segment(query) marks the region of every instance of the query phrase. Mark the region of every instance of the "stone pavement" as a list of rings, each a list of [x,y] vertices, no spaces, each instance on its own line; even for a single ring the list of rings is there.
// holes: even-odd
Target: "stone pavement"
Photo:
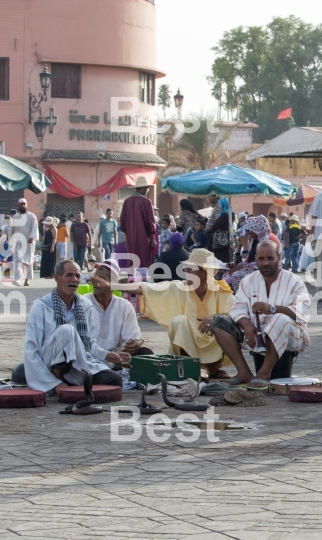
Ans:
[[[207,432],[200,430],[198,440],[189,441],[192,432],[171,427],[167,441],[149,439],[144,417],[138,429],[142,428],[142,436],[134,441],[111,441],[111,414],[108,406],[102,415],[82,417],[57,414],[62,407],[53,397],[45,407],[33,409],[0,409],[0,540],[26,539],[85,540],[112,538],[118,539],[211,540],[238,539],[243,540],[318,539],[322,537],[321,505],[322,501],[321,413],[322,404],[292,404],[287,397],[267,395],[268,406],[256,408],[221,407],[216,410],[221,420],[233,420],[244,424],[244,429],[215,432],[219,442],[209,441]],[[22,358],[24,322],[11,323],[1,316],[1,375]],[[321,327],[317,317],[310,327],[312,346],[298,358],[293,370],[295,374],[322,375],[320,363],[322,346]],[[142,320],[140,324],[149,345],[158,353],[167,352],[166,332],[152,321]],[[30,288],[21,288],[27,299],[27,310],[35,297],[43,295],[52,288],[52,281],[35,280]],[[139,392],[132,391],[124,395],[123,403],[138,403]],[[120,435],[129,437],[134,428],[124,424],[119,427]],[[180,412],[166,409],[162,411],[174,420]],[[148,402],[161,405],[160,396],[150,396]],[[6,294],[14,288],[2,286],[0,292]],[[165,429],[155,434],[160,438]]]

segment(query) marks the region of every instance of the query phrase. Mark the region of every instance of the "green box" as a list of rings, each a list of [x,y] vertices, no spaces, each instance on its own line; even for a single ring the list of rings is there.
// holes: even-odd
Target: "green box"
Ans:
[[[200,360],[197,358],[183,356],[169,355],[148,355],[144,356],[132,356],[130,363],[130,380],[145,384],[149,383],[154,385],[160,383],[161,379],[157,374],[161,373],[166,377],[167,381],[178,381],[190,378],[196,381],[198,381],[200,374]]]

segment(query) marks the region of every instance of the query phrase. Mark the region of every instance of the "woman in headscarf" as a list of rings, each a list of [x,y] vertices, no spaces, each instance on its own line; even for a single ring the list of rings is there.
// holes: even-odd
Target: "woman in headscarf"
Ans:
[[[222,277],[230,284],[236,294],[239,287],[239,284],[242,278],[258,269],[255,259],[256,248],[258,243],[264,240],[270,240],[276,243],[281,250],[281,244],[279,240],[271,231],[267,218],[263,215],[259,215],[259,216],[247,219],[244,225],[244,229],[248,232],[248,236],[251,241],[249,254],[245,261],[231,268],[230,272],[231,276]]]
[[[155,279],[156,282],[165,280],[169,281],[176,280],[182,280],[186,279],[185,274],[181,271],[180,275],[177,274],[177,269],[178,265],[189,258],[190,253],[183,248],[184,241],[183,234],[176,232],[170,235],[169,241],[169,245],[170,249],[160,254],[158,260],[156,261],[167,265],[171,273],[171,278],[166,276],[161,268],[156,268],[154,274],[160,274],[160,279]]]
[[[230,243],[229,220],[229,204],[227,198],[222,198],[218,200],[218,204],[221,211],[220,215],[213,223],[211,228],[212,234],[212,246],[215,257],[223,262],[229,263],[231,259],[230,256]]]
[[[182,199],[180,202],[180,215],[177,224],[177,231],[182,233],[185,238],[187,232],[189,228],[193,228],[196,218],[200,218],[202,217],[193,207],[192,202],[187,199]]]

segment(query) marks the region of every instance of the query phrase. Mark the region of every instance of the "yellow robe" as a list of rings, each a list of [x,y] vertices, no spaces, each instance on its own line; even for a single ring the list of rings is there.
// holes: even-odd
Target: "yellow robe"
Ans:
[[[158,284],[140,283],[144,294],[140,298],[141,313],[163,326],[167,329],[170,341],[168,353],[180,355],[183,348],[189,356],[199,358],[202,364],[207,364],[215,362],[219,363],[218,367],[231,364],[227,356],[223,356],[223,352],[217,343],[214,337],[207,334],[201,334],[198,329],[200,322],[196,319],[202,319],[206,316],[229,312],[234,301],[231,290],[225,282],[213,280],[203,300],[200,300],[194,290],[187,290],[187,283],[181,281],[163,282]]]

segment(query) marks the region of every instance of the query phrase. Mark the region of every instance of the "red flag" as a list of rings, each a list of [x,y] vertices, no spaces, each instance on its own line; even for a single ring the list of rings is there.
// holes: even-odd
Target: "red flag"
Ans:
[[[278,114],[277,119],[279,120],[283,119],[292,118],[292,107],[283,110]]]

